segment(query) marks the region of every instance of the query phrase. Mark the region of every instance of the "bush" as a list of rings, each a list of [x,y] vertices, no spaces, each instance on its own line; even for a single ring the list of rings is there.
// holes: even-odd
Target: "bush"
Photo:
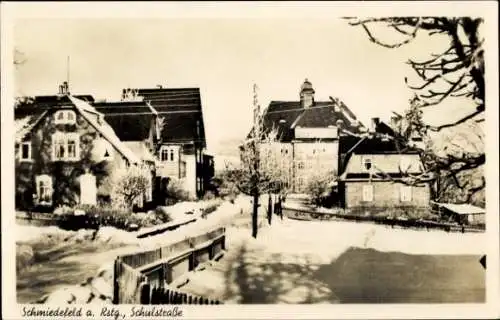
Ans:
[[[174,204],[177,202],[183,201],[187,201],[191,200],[191,198],[188,192],[183,188],[182,183],[180,180],[176,179],[171,179],[168,184],[167,189],[167,198],[168,204]]]
[[[152,212],[155,218],[156,219],[161,223],[167,223],[172,221],[173,219],[167,209],[168,208],[162,207],[158,207],[153,211]]]
[[[306,192],[310,197],[310,202],[316,206],[320,206],[322,203],[326,203],[328,198],[331,196],[332,191],[331,184],[335,180],[334,174],[316,174],[311,176],[306,186]]]
[[[203,199],[204,200],[212,200],[216,198],[216,196],[213,191],[208,191],[204,194]]]
[[[216,203],[211,205],[210,205],[202,210],[202,217],[204,218],[208,215],[216,211],[220,205],[220,203]]]
[[[130,210],[110,207],[101,207],[90,205],[78,205],[68,211],[65,211],[58,216],[58,226],[63,229],[68,230],[91,229],[97,229],[102,226],[111,226],[120,229],[128,230],[132,224],[140,225],[141,221],[137,215],[133,215]],[[85,213],[81,215],[75,215],[78,209]]]
[[[145,194],[150,186],[150,180],[145,171],[134,166],[131,166],[125,170],[119,171],[113,182],[113,188],[111,198],[112,202],[115,207],[119,207],[132,208],[134,203],[140,196]]]

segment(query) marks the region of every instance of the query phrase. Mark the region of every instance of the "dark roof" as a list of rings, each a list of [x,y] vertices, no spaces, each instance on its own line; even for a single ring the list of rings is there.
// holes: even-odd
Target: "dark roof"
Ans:
[[[16,106],[14,111],[15,119],[20,118],[47,110],[64,105],[73,105],[67,95],[47,95],[45,96],[35,96],[20,104]],[[82,100],[89,102],[95,101],[92,95],[76,95],[75,97]]]
[[[387,173],[383,174],[379,173],[377,174],[372,174],[371,176],[372,180],[374,178],[385,178],[389,177],[395,179],[404,177],[404,175],[400,173]],[[347,173],[344,178],[345,179],[370,179],[370,173]]]
[[[134,101],[132,102],[101,102],[92,104],[96,110],[104,114],[105,121],[111,126],[121,141],[141,141],[148,138],[152,122],[154,116],[153,112],[144,101]]]
[[[402,153],[407,154],[420,153],[417,149],[409,147],[400,140],[392,139],[385,140],[381,138],[375,137],[370,137],[364,139],[354,148],[353,153],[358,154],[379,154]],[[345,153],[357,143],[361,139],[357,137],[357,140],[353,139],[346,141],[343,139],[341,139],[339,148],[341,153]]]
[[[393,137],[399,137],[399,133],[398,135],[390,126],[385,123],[381,121],[379,122],[378,122],[375,128],[375,131],[379,133],[386,134],[387,134]]]
[[[359,154],[375,154],[395,152],[418,153],[418,151],[407,146],[404,138],[393,130],[390,126],[379,120],[375,127],[375,132],[384,135],[388,135],[390,139],[383,139],[380,137],[374,137],[365,139],[356,146],[356,144],[363,138],[356,136],[345,136],[340,139],[339,148],[339,152],[342,154],[347,152],[355,146],[354,153]]]
[[[165,121],[165,125],[162,131],[162,137],[164,141],[184,143],[182,142],[196,141],[206,148],[206,142],[200,92],[199,88],[154,88],[152,89],[138,89],[138,96],[142,96],[145,101],[149,101],[151,105]],[[196,128],[199,124],[199,129]]]
[[[293,139],[293,130],[291,126],[297,118],[297,117],[303,113],[303,110],[300,105],[300,102],[296,101],[271,101],[264,115],[264,128],[270,132],[275,127],[278,131],[278,135],[282,141],[289,141]]]
[[[341,102],[337,100],[335,101],[319,101],[314,103],[311,107],[304,109],[301,105],[300,101],[271,101],[264,114],[264,127],[269,130],[276,128],[282,141],[289,141],[294,139],[294,131],[291,126],[295,123],[296,126],[321,128],[331,126],[329,125],[337,126],[337,121],[342,119],[342,127],[352,132],[358,132],[358,128],[353,126],[351,120],[344,114],[347,113],[351,118],[356,119],[350,110]]]

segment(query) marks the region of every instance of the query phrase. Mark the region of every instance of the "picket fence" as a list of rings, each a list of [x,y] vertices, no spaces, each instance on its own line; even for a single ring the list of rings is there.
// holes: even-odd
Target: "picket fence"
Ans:
[[[141,304],[180,304],[197,305],[222,304],[220,300],[206,298],[199,296],[186,293],[166,287],[153,287],[143,286],[143,292],[141,298]]]
[[[225,249],[225,228],[217,228],[217,229],[164,246],[158,248],[117,257],[114,265],[113,304],[150,304],[154,301],[169,301],[178,303],[185,298],[193,304],[205,304],[215,300],[190,295],[169,287],[171,283],[184,274],[195,269],[199,264],[219,257]]]

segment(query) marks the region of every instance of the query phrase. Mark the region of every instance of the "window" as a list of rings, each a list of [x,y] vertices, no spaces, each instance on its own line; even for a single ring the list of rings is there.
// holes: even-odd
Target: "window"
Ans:
[[[362,193],[363,191],[362,198],[363,196],[363,201],[373,201],[373,185],[364,185],[363,188]]]
[[[197,189],[198,191],[202,189],[202,186],[201,179],[199,176],[197,179]]]
[[[31,160],[31,142],[25,142],[21,144],[20,152],[20,156],[21,160]]]
[[[408,202],[412,200],[412,190],[411,186],[403,185],[400,188],[400,200],[403,202]]]
[[[372,163],[371,158],[363,158],[363,168],[368,171],[370,171],[372,167]]]
[[[55,113],[55,123],[58,124],[74,124],[76,121],[76,115],[74,111],[70,110],[60,110]]]
[[[36,177],[36,182],[37,202],[40,204],[44,204],[48,205],[52,203],[52,178],[48,175],[40,175]]]
[[[298,180],[298,188],[302,188],[304,185],[304,179],[301,177],[299,177]]]
[[[57,132],[52,135],[53,155],[53,160],[78,160],[79,156],[79,137],[77,133],[65,133]]]
[[[148,202],[152,201],[153,197],[153,181],[154,177],[152,173],[150,173],[150,179],[148,180],[148,184],[146,193],[145,198],[147,202]]]
[[[174,161],[174,151],[172,150],[170,150],[170,161]]]
[[[186,162],[184,161],[182,162],[181,162],[179,174],[179,178],[185,178],[186,176]]]
[[[161,161],[168,161],[168,151],[170,150],[166,149],[162,149],[161,152]]]
[[[304,169],[304,163],[303,162],[299,162],[298,164],[298,168],[300,169]]]

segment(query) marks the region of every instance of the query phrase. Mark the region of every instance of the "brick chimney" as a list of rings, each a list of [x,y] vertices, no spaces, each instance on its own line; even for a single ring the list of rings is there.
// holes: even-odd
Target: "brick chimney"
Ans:
[[[372,132],[375,132],[378,125],[379,125],[380,121],[381,120],[377,117],[375,117],[370,120],[372,120],[371,123],[371,128]]]

